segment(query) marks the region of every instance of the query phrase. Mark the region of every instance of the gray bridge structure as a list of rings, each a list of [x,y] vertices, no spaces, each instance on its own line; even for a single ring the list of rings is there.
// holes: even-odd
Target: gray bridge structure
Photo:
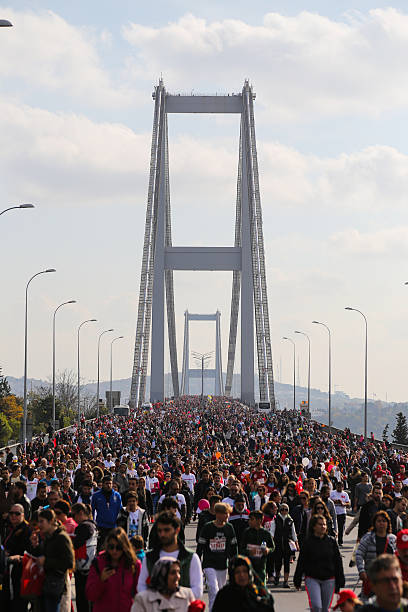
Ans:
[[[212,378],[215,380],[214,391],[216,396],[224,396],[224,389],[222,367],[221,334],[221,329],[220,320],[221,314],[218,310],[213,314],[197,314],[189,313],[187,309],[184,314],[185,318],[184,330],[183,361],[181,387],[181,395],[190,395],[190,378]],[[190,335],[189,331],[190,327],[190,321],[214,321],[216,325],[215,342],[215,369],[206,369],[190,368]]]
[[[177,357],[173,270],[216,271],[232,271],[232,294],[225,394],[230,396],[234,370],[239,311],[241,331],[241,402],[253,405],[255,400],[255,338],[260,402],[270,402],[271,409],[275,408],[274,386],[263,233],[254,115],[255,94],[249,82],[245,82],[241,93],[228,95],[189,95],[168,93],[161,78],[153,93],[154,109],[149,181],[133,366],[130,399],[130,407],[136,407],[145,401],[149,351],[151,344],[150,402],[164,401],[164,367],[165,309],[167,309],[167,323],[173,394],[176,398],[180,393]],[[240,115],[240,127],[234,246],[221,247],[172,246],[169,178],[168,117],[170,113],[234,113]]]

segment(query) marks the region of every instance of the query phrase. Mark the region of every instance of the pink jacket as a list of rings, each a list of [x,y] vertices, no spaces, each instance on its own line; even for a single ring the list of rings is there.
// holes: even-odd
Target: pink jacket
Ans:
[[[134,573],[125,567],[122,560],[114,575],[104,582],[101,581],[100,576],[107,563],[105,552],[101,552],[93,562],[90,569],[86,585],[86,593],[87,599],[93,603],[93,612],[129,612],[135,595],[137,592],[137,585],[141,567],[139,560]]]

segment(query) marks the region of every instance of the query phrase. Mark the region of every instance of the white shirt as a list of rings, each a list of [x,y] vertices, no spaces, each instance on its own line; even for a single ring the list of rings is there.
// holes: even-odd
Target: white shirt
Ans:
[[[30,501],[31,501],[36,497],[36,493],[38,481],[38,479],[34,479],[30,481],[26,480],[27,491],[27,495]]]
[[[190,587],[193,592],[196,599],[201,599],[203,592],[203,586],[202,569],[200,560],[196,553],[194,553],[191,560],[189,573],[190,581]],[[147,590],[147,586],[146,581],[149,576],[146,557],[144,557],[137,587],[139,592]],[[179,550],[172,552],[167,552],[163,550],[160,550],[160,558],[164,556],[169,556],[177,559],[179,554]]]
[[[177,495],[173,495],[169,496],[171,497],[177,501],[178,506],[179,510],[177,510],[176,515],[179,519],[181,519],[181,515],[179,511],[183,505],[186,506],[186,501],[184,495],[178,493]],[[161,504],[165,498],[166,496],[167,495],[162,495],[159,499],[159,504]]]
[[[146,480],[146,487],[152,494],[159,492],[160,488],[160,483],[158,478],[156,477],[147,477]]]
[[[340,500],[345,503],[350,503],[350,499],[348,495],[345,491],[339,492],[337,490],[333,490],[330,495],[330,500],[331,498],[334,503],[336,499],[337,500]],[[346,507],[344,506],[335,504],[336,515],[341,515],[346,514]]]
[[[191,493],[192,492],[193,494],[194,490],[194,486],[196,482],[196,478],[194,474],[193,473],[187,474],[185,474],[185,473],[181,475],[182,480],[185,481]]]

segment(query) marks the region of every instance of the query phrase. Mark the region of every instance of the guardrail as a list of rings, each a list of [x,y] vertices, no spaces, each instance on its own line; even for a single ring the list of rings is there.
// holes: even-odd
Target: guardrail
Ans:
[[[0,452],[5,451],[7,447],[15,455],[18,447],[22,445],[22,442],[17,442],[17,443],[0,448]],[[49,439],[49,434],[43,434],[43,436],[39,435],[32,438],[32,442],[39,439],[44,439],[45,443],[48,443]],[[56,434],[65,431],[69,430],[73,430],[77,424],[58,429],[54,433]],[[97,419],[95,418],[91,419],[85,420],[85,424],[90,423]]]

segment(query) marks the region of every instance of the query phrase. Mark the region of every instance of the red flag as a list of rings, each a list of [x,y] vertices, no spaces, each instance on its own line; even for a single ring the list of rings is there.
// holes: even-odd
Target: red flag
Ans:
[[[299,476],[298,480],[296,484],[296,490],[299,495],[302,490],[303,492],[303,485],[301,477]]]

